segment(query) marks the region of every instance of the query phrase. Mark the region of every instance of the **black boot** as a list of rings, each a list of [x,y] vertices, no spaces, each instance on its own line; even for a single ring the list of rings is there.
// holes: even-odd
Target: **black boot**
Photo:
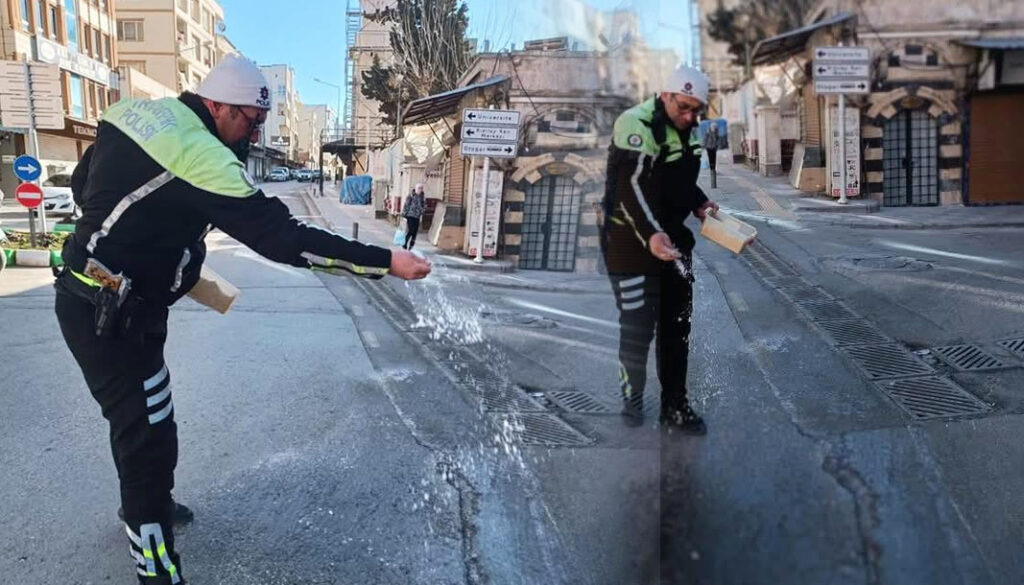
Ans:
[[[628,427],[641,427],[644,423],[644,415],[642,398],[638,400],[634,399],[624,399],[622,403],[622,409],[620,412],[624,425]]]
[[[671,430],[677,430],[685,434],[699,436],[706,435],[707,431],[705,423],[701,417],[693,411],[688,402],[679,407],[671,407],[663,409],[659,422],[667,427]]]
[[[173,511],[172,514],[172,525],[179,526],[190,523],[194,518],[194,513],[186,506],[177,502],[172,500]],[[123,522],[124,520],[124,515],[123,508],[119,507],[117,511],[118,518]]]

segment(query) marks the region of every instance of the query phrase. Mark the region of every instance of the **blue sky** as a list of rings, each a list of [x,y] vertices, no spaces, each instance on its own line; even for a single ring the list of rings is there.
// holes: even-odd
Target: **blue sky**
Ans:
[[[261,64],[289,63],[295,71],[298,91],[304,103],[325,103],[337,109],[338,95],[337,89],[314,82],[314,77],[341,86],[344,78],[345,30],[345,0],[219,0],[225,11],[226,34],[245,55]],[[588,5],[599,10],[627,9],[635,11],[640,17],[642,33],[652,46],[676,48],[685,59],[688,47],[688,0],[467,0],[470,13],[471,36],[491,39],[493,48],[506,48],[511,42],[521,47],[524,40],[571,34],[580,21],[565,16],[579,10],[578,5]]]

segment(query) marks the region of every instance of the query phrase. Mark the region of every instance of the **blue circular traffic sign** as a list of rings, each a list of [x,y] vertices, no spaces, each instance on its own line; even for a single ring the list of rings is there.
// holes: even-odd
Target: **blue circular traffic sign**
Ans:
[[[40,163],[36,158],[29,155],[20,155],[14,162],[14,167],[15,175],[23,181],[35,181],[40,177],[42,169]]]

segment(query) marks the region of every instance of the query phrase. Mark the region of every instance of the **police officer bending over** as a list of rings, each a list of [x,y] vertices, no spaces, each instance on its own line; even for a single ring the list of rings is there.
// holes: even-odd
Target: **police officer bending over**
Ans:
[[[708,80],[700,71],[683,65],[674,72],[665,91],[624,112],[616,121],[608,159],[602,242],[606,263],[620,313],[619,380],[623,403],[622,414],[627,426],[641,426],[644,418],[643,403],[647,369],[647,355],[652,340],[657,334],[657,369],[662,393],[660,422],[688,434],[702,435],[707,431],[703,420],[690,406],[686,384],[692,298],[692,272],[691,253],[696,241],[684,222],[691,213],[703,221],[707,213],[714,213],[718,208],[697,185],[702,150],[693,129],[707,102]]]
[[[88,150],[73,175],[73,194],[84,213],[62,251],[67,266],[58,278],[55,308],[62,333],[109,425],[113,455],[120,483],[122,514],[139,581],[148,584],[183,584],[180,560],[175,550],[172,523],[191,519],[191,511],[171,499],[177,457],[177,440],[169,372],[163,356],[169,307],[196,285],[205,256],[204,237],[214,226],[271,260],[299,267],[325,266],[376,279],[388,274],[405,279],[424,278],[430,271],[430,264],[409,252],[366,245],[296,221],[281,200],[265,197],[246,173],[243,162],[250,142],[256,142],[270,106],[269,85],[256,65],[240,57],[230,55],[214,68],[196,92],[154,101],[125,100],[111,106],[103,116],[95,144]]]

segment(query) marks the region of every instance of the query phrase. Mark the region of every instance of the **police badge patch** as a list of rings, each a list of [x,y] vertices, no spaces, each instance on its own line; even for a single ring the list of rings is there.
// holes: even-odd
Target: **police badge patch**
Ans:
[[[641,146],[643,142],[642,137],[638,134],[632,134],[628,137],[627,141],[630,146],[637,147]]]

